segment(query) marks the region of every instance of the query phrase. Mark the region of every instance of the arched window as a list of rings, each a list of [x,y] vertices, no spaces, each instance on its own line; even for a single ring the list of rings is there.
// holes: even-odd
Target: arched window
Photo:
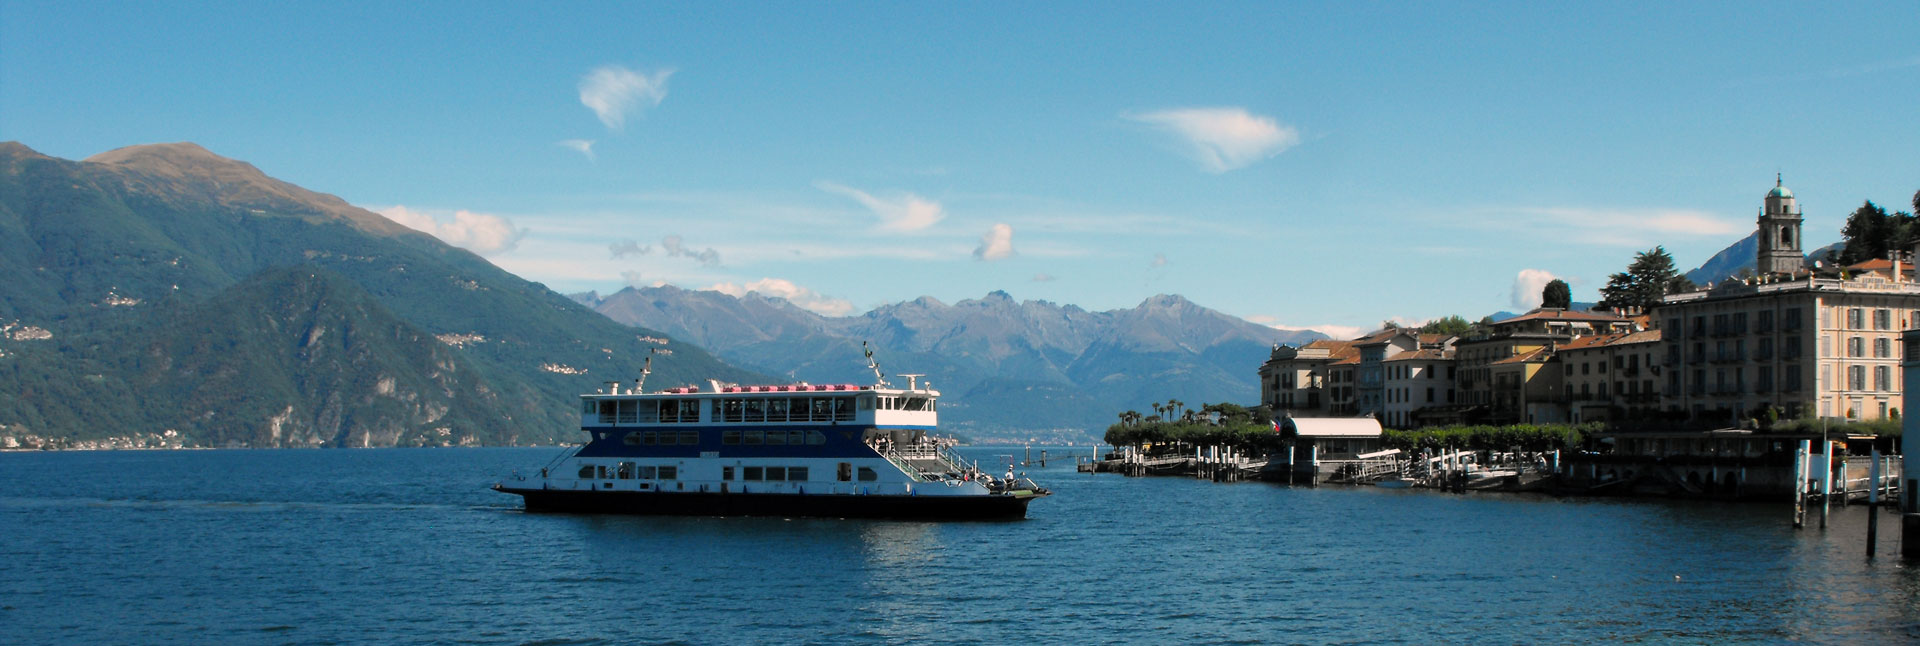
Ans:
[[[1780,246],[1783,248],[1792,248],[1793,244],[1791,240],[1792,235],[1790,226],[1784,225],[1780,227]]]

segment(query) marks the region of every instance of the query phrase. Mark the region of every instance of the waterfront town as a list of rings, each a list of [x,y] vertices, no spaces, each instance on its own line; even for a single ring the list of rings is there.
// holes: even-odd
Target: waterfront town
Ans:
[[[1100,468],[1138,474],[1174,471],[1217,477],[1262,477],[1297,482],[1411,483],[1464,488],[1469,477],[1483,488],[1785,499],[1812,478],[1838,485],[1839,499],[1894,489],[1896,463],[1871,457],[1874,451],[1896,452],[1894,438],[1841,433],[1825,439],[1825,426],[1897,428],[1905,389],[1901,359],[1920,350],[1903,349],[1902,332],[1920,326],[1920,279],[1907,252],[1843,265],[1807,261],[1801,246],[1802,214],[1792,192],[1777,180],[1758,210],[1755,271],[1660,295],[1649,307],[1594,308],[1544,307],[1451,334],[1390,326],[1358,338],[1276,346],[1259,370],[1262,405],[1286,443],[1263,452],[1198,446],[1179,456],[1142,454],[1141,446],[1122,448]],[[1394,430],[1467,426],[1577,429],[1589,437],[1555,447],[1449,447],[1391,447]]]

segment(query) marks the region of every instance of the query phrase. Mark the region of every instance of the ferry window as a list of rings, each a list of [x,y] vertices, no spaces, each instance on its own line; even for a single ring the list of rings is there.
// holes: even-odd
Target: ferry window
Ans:
[[[749,422],[761,422],[766,420],[766,400],[757,398],[745,400],[744,413],[744,421]]]
[[[730,466],[723,466],[722,471],[722,480],[734,480],[734,467]]]
[[[642,438],[641,444],[650,446],[658,443],[657,433],[653,432],[646,432],[642,433],[641,432]]]
[[[783,445],[787,444],[787,433],[780,431],[770,431],[765,433],[765,444],[770,445]]]
[[[643,466],[638,469],[640,479],[654,479],[656,475],[656,468],[652,466]]]
[[[788,467],[786,476],[788,481],[803,482],[809,480],[808,467]]]
[[[659,403],[654,400],[644,400],[634,402],[637,407],[635,421],[638,423],[657,423],[659,420]]]
[[[680,407],[679,416],[678,421],[682,423],[695,423],[700,422],[698,400],[685,400]]]
[[[790,421],[807,421],[810,419],[809,414],[809,399],[805,398],[792,398],[788,400],[789,402],[789,409]]]
[[[593,465],[583,465],[576,476],[581,479],[590,479],[594,477],[595,470]]]
[[[677,466],[661,466],[659,469],[659,479],[668,480],[673,480],[677,479]]]
[[[874,410],[874,397],[870,396],[863,396],[859,398],[859,410]]]
[[[728,422],[739,422],[744,421],[744,409],[745,407],[743,399],[732,398],[724,400],[722,420]]]
[[[598,475],[600,479],[612,479],[611,470],[605,465],[598,465]]]
[[[599,406],[599,422],[605,424],[609,424],[613,423],[616,416],[617,404],[611,400],[602,400],[598,402]]]
[[[786,480],[787,469],[784,467],[765,467],[765,479],[768,481],[782,481]]]
[[[743,480],[748,481],[759,481],[763,480],[763,473],[764,469],[761,467],[750,467],[743,467]]]
[[[583,400],[583,415],[588,415],[597,414],[598,408],[598,403],[594,400]]]
[[[772,399],[767,401],[767,417],[766,421],[775,422],[782,422],[787,421],[788,415],[788,400],[784,398]]]
[[[684,445],[699,445],[699,433],[696,431],[681,431],[679,434],[679,444]]]
[[[631,424],[636,422],[636,418],[637,402],[633,400],[621,400],[618,406],[618,416],[617,423],[626,424]]]
[[[741,431],[735,430],[722,431],[722,443],[725,445],[738,445],[741,441]]]
[[[868,482],[877,481],[877,474],[871,467],[860,467],[858,470],[858,480],[864,482]]]
[[[795,430],[787,432],[787,440],[789,445],[799,446],[806,443],[806,431]]]
[[[926,398],[913,397],[906,400],[905,409],[911,411],[920,411],[925,410]]]
[[[844,482],[848,482],[852,480],[852,468],[850,463],[842,462],[837,464],[836,477],[837,481]]]
[[[659,401],[660,411],[660,421],[666,423],[671,423],[676,422],[679,414],[679,400],[667,399]]]
[[[833,419],[839,421],[849,421],[853,419],[855,407],[851,397],[840,397],[832,399],[834,413]]]
[[[806,443],[810,445],[824,445],[826,440],[825,435],[819,431],[808,431],[807,436]]]
[[[643,434],[638,432],[627,433],[623,438],[623,443],[630,446],[636,446],[641,444]]]
[[[755,446],[763,444],[764,431],[748,431],[744,433],[744,445]]]
[[[631,462],[620,462],[617,466],[617,478],[622,480],[633,479],[635,472],[635,464]]]
[[[832,419],[832,412],[833,400],[829,398],[816,398],[811,400],[811,419],[814,421],[828,421]]]

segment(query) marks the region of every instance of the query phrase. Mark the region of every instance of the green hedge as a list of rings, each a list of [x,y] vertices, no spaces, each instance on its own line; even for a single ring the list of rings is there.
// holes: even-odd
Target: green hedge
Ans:
[[[1587,434],[1604,430],[1604,425],[1598,422],[1578,425],[1566,424],[1491,426],[1482,425],[1433,427],[1419,430],[1405,431],[1388,429],[1382,434],[1386,447],[1410,450],[1421,448],[1432,449],[1447,447],[1472,450],[1506,450],[1516,447],[1526,451],[1545,451],[1581,446]]]
[[[1219,425],[1203,423],[1163,422],[1145,422],[1133,425],[1115,424],[1108,428],[1103,439],[1107,444],[1118,446],[1179,443],[1195,446],[1224,446],[1265,451],[1282,447],[1286,444],[1270,425],[1235,423]]]

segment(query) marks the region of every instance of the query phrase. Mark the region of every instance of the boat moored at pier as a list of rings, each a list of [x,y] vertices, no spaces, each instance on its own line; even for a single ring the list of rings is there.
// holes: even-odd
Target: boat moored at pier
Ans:
[[[532,475],[514,475],[493,489],[523,497],[527,511],[691,515],[750,515],[881,518],[1023,519],[1028,503],[1051,492],[1009,470],[1000,475],[953,452],[953,442],[935,437],[939,393],[910,374],[906,388],[891,387],[877,372],[875,385],[818,384],[682,386],[646,393],[643,378],[625,390],[619,381],[581,397],[581,428],[591,439]]]

